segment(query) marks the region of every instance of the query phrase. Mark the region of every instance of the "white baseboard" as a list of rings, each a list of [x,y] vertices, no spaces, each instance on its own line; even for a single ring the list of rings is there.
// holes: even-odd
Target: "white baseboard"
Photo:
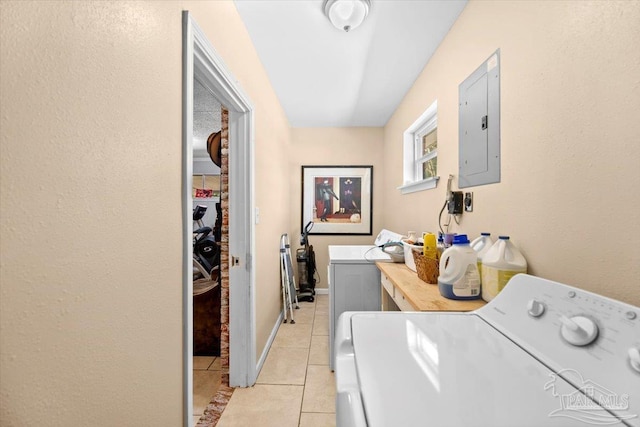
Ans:
[[[281,311],[273,327],[268,340],[258,361],[256,367],[256,378],[257,378],[265,362],[266,358],[280,326],[283,322],[284,318],[284,313]],[[328,288],[316,288],[315,291],[317,295],[328,295]]]
[[[278,330],[283,321],[284,317],[283,311],[281,312],[277,319],[266,344],[256,366],[256,380],[262,368],[272,344],[276,336]]]

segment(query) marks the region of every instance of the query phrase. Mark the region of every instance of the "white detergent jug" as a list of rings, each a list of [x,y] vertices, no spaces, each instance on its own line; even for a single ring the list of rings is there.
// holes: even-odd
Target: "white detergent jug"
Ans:
[[[519,251],[511,242],[508,236],[499,236],[499,239],[491,247],[487,253],[483,255],[482,270],[482,298],[489,303],[505,286],[514,275],[527,272],[527,263],[524,257]]]
[[[490,237],[490,233],[483,232],[478,238],[474,239],[471,243],[471,247],[476,251],[478,259],[478,268],[481,279],[482,277],[482,268],[483,258],[485,254],[489,251],[491,247],[494,243],[493,239]]]
[[[454,236],[452,246],[444,251],[440,259],[438,283],[439,290],[442,296],[451,299],[459,299],[463,300],[472,299],[479,299],[481,295],[481,289],[480,278],[477,265],[477,253],[471,248],[467,235],[462,234]]]

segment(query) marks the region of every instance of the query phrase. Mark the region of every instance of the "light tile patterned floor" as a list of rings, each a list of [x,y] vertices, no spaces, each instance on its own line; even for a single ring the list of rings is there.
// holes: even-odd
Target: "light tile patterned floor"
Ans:
[[[285,323],[281,325],[254,387],[236,388],[217,425],[223,427],[265,426],[292,427],[335,427],[335,378],[328,365],[328,295],[317,295],[314,303],[300,302],[300,309],[294,312],[296,324]]]
[[[220,358],[215,357],[193,356],[193,423],[196,424],[203,413],[206,407],[216,393],[221,383],[221,373]]]

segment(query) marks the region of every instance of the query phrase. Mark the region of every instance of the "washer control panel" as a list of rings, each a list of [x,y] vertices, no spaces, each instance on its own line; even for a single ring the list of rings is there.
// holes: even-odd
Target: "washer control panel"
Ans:
[[[627,405],[616,407],[614,412],[629,415],[638,414],[634,421],[640,425],[640,308],[570,286],[524,274],[520,274],[513,277],[500,294],[476,313],[521,347],[562,376],[562,372],[571,372],[571,378],[564,378],[578,388],[595,386],[619,396],[626,396]]]

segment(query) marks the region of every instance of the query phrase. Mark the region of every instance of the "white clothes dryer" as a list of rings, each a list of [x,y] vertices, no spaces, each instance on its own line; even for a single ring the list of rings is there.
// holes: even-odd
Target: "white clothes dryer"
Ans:
[[[383,229],[377,236],[373,245],[332,245],[328,246],[329,254],[328,276],[329,286],[329,338],[330,342],[329,349],[330,366],[333,371],[334,354],[333,345],[335,329],[339,315],[346,311],[372,311],[381,309],[381,289],[380,272],[375,264],[376,261],[393,262],[395,258],[383,251],[383,247],[388,244],[401,242],[402,235]],[[402,248],[398,247],[401,253]]]

